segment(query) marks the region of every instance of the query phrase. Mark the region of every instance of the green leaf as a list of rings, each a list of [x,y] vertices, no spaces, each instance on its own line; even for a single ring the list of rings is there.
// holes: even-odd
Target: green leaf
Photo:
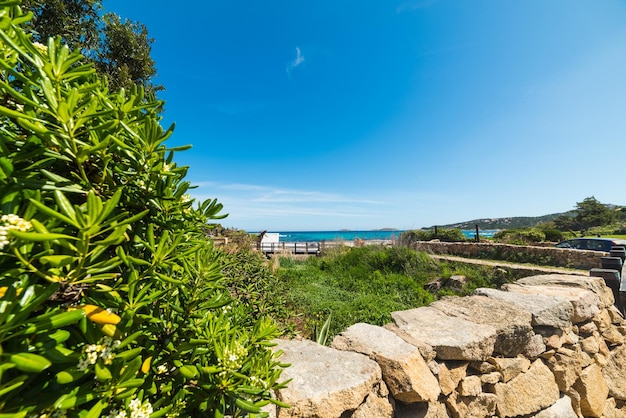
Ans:
[[[84,377],[88,373],[85,371],[81,371],[74,369],[67,369],[57,373],[55,378],[56,378],[57,383],[62,384],[67,384],[72,383]]]
[[[85,417],[86,418],[98,418],[101,416],[101,412],[108,406],[108,404],[105,399],[101,399],[91,408]]]
[[[119,388],[136,388],[142,386],[144,383],[144,379],[138,378],[133,378],[135,379],[130,379],[123,382],[117,384],[118,389]]]
[[[6,354],[11,362],[13,362],[20,371],[34,373],[38,373],[48,368],[52,363],[46,358],[42,356],[36,354],[30,353],[17,353],[15,354]]]
[[[4,384],[0,386],[0,396],[2,396],[8,393],[24,384],[24,382],[28,379],[28,375],[21,375]]]
[[[32,323],[23,333],[28,334],[64,327],[77,322],[84,317],[84,310],[79,309],[63,312],[55,315],[39,319]]]
[[[42,203],[38,201],[33,199],[29,199],[32,204],[43,214],[59,220],[65,223],[73,226],[79,229],[79,225],[75,221],[68,217],[50,208]]]
[[[77,240],[77,238],[68,235],[56,233],[46,233],[28,232],[24,232],[12,230],[10,234],[15,237],[22,240],[38,242],[56,240],[60,239],[64,239]]]
[[[73,206],[61,191],[56,190],[53,192],[56,201],[59,207],[65,216],[69,217],[72,221],[76,222],[77,220],[76,213]]]
[[[112,379],[112,375],[109,369],[103,364],[101,364],[101,361],[98,361],[95,366],[95,372],[96,376],[99,381],[104,381]]]
[[[116,359],[120,359],[125,362],[127,362],[134,359],[141,354],[143,348],[139,347],[132,349],[121,352],[118,352],[115,357]]]
[[[187,379],[196,379],[199,375],[198,368],[197,370],[196,366],[190,365],[185,365],[177,369],[181,375]]]
[[[70,264],[74,261],[74,257],[67,255],[53,255],[49,256],[43,256],[39,259],[42,263],[47,264],[51,264],[53,267],[58,268]]]
[[[235,401],[236,406],[247,412],[256,413],[262,412],[261,411],[261,409],[253,403],[249,401],[239,398],[238,397]]]

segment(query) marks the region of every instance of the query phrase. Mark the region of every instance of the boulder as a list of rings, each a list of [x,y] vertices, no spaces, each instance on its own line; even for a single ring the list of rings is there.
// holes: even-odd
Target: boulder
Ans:
[[[458,388],[458,393],[462,396],[477,396],[482,393],[482,382],[480,377],[475,375],[470,375],[472,376],[467,376],[463,379],[461,381]]]
[[[583,367],[580,352],[574,352],[574,354],[564,353],[556,353],[548,362],[548,366],[552,371],[558,386],[561,392],[566,393],[569,388],[577,381],[582,373]]]
[[[605,283],[604,279],[600,277],[591,277],[576,275],[554,274],[543,274],[522,278],[516,282],[520,284],[534,286],[539,285],[564,287],[569,288],[576,287],[588,290],[597,295],[601,302],[599,306],[602,309],[612,306],[615,302],[613,292]]]
[[[499,416],[503,418],[532,414],[552,405],[558,400],[560,396],[559,389],[551,372],[547,366],[538,358],[526,372],[519,375],[508,382],[504,383],[497,383],[495,386],[495,394],[497,398],[497,408]]]
[[[526,372],[530,368],[531,364],[529,360],[520,356],[515,358],[490,358],[488,361],[496,366],[496,370],[499,372],[502,377],[502,381],[506,383],[507,382],[513,379],[522,373]]]
[[[286,388],[276,391],[277,399],[292,406],[278,409],[277,418],[300,417],[322,418],[339,417],[347,411],[351,413],[367,402],[371,402],[370,397],[375,396],[374,386],[382,384],[380,367],[368,357],[358,353],[335,350],[310,341],[276,340],[275,350],[282,350],[280,361],[291,365],[282,372],[281,379],[292,379]],[[391,414],[382,416],[392,417]]]
[[[602,372],[604,378],[608,386],[609,391],[609,395],[618,400],[626,401],[626,345],[622,345],[611,352],[611,354],[607,360],[607,364],[603,367]]]
[[[420,341],[429,345],[435,350],[437,358],[441,360],[483,360],[492,355],[497,335],[496,329],[489,325],[479,324],[457,317],[451,317],[446,315],[439,310],[431,307],[421,307],[409,310],[393,312],[391,315],[397,326],[413,340]]]
[[[450,297],[434,302],[430,306],[441,311],[449,316],[462,318],[475,323],[489,325],[495,328],[497,332],[497,337],[494,347],[494,352],[510,357],[514,357],[520,354],[529,341],[533,334],[531,323],[532,319],[531,313],[514,304],[483,296],[475,296],[466,297]]]
[[[452,413],[453,418],[479,418],[493,416],[496,411],[496,395],[489,393],[481,393],[476,396],[461,396],[455,392],[446,399],[446,404]]]
[[[461,380],[466,377],[468,364],[467,362],[447,362],[440,365],[438,374],[440,387],[442,392],[446,396],[455,391]]]
[[[559,297],[548,296],[540,294],[519,294],[500,290],[485,288],[479,288],[474,291],[474,295],[480,295],[514,304],[526,310],[532,314],[532,326],[547,326],[562,329],[570,329],[573,310],[571,303],[566,299]]]
[[[345,331],[335,337],[330,347],[340,350],[357,352],[366,355],[377,362],[381,369],[383,378],[389,390],[395,399],[407,403],[419,402],[436,400],[441,392],[437,379],[432,373],[417,348],[407,343],[391,331],[374,325],[360,323],[351,326]]]
[[[372,392],[366,397],[365,402],[358,407],[351,416],[351,418],[361,418],[384,417],[394,417],[394,405],[393,398],[389,399],[388,397],[389,393],[384,383],[381,382],[373,388]]]
[[[541,411],[535,415],[533,415],[533,418],[578,418],[578,416],[573,408],[571,399],[567,396],[563,396],[551,406]]]
[[[506,284],[502,287],[505,291],[514,293],[523,294],[535,295],[539,293],[545,296],[553,296],[568,300],[571,303],[573,310],[571,319],[572,323],[578,323],[586,321],[592,318],[602,310],[604,306],[599,297],[593,292],[584,288],[576,287],[571,287],[543,285],[532,285],[519,282]]]
[[[583,370],[579,379],[574,383],[573,388],[581,395],[580,407],[583,415],[591,417],[602,417],[606,402],[608,397],[609,391],[608,387],[603,377],[600,367],[596,364],[592,364]]]

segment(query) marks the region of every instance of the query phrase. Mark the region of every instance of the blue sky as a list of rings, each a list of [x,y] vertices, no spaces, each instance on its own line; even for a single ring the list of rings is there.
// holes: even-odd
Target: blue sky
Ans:
[[[250,231],[418,228],[482,218],[541,215],[569,210],[586,197],[595,196],[600,202],[626,205],[622,169],[626,148],[626,4],[621,0],[413,0],[345,0],[189,1],[176,3],[158,0],[105,0],[105,9],[145,24],[154,40],[153,53],[166,106],[164,124],[177,123],[170,145],[193,144],[193,149],[177,154],[178,165],[190,165],[189,180],[199,186],[193,194],[197,199],[218,198],[230,215],[221,224]]]

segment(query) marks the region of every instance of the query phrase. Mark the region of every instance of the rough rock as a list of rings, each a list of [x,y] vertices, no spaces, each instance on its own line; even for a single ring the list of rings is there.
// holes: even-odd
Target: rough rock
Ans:
[[[470,375],[472,376],[467,376],[460,382],[459,386],[458,391],[461,396],[477,396],[482,393],[482,382],[480,377],[475,375]]]
[[[440,387],[442,392],[446,396],[455,391],[461,380],[466,377],[468,364],[467,362],[446,362],[441,365],[439,369],[439,375],[438,373]]]
[[[434,302],[430,306],[441,311],[449,316],[462,318],[475,323],[489,325],[495,328],[498,334],[494,347],[495,352],[511,358],[520,354],[529,341],[533,334],[531,323],[532,319],[531,313],[514,304],[491,298],[476,295],[468,297],[450,297]]]
[[[524,348],[522,354],[528,358],[533,359],[545,352],[547,348],[545,344],[541,335],[535,334],[531,338],[527,344]]]
[[[371,394],[375,385],[381,380],[381,371],[379,365],[362,354],[334,350],[311,341],[299,341],[277,340],[274,349],[284,351],[279,361],[292,364],[282,372],[281,379],[292,379],[287,388],[277,391],[277,398],[292,406],[287,409],[282,408],[278,410],[277,418],[300,417],[322,418],[333,417],[340,417],[344,412],[357,410]]]
[[[482,393],[477,396],[461,396],[454,392],[451,396],[447,398],[446,403],[454,418],[482,418],[494,415],[496,408],[496,395],[489,393]]]
[[[602,309],[612,306],[615,302],[612,290],[606,286],[603,278],[590,276],[586,277],[582,277],[578,275],[552,274],[543,274],[522,278],[516,282],[520,284],[535,286],[538,285],[566,287],[566,288],[579,287],[591,291],[600,299],[601,303],[599,306]]]
[[[602,372],[609,389],[609,395],[618,400],[626,401],[626,345],[623,345],[612,351],[605,367],[603,367]]]
[[[560,396],[559,389],[551,372],[547,366],[538,358],[526,372],[519,375],[507,383],[499,383],[495,385],[495,394],[497,397],[497,409],[500,417],[511,417],[535,413],[552,405],[558,400]]]
[[[580,407],[583,415],[593,417],[602,417],[609,391],[607,384],[603,378],[601,369],[598,365],[592,364],[583,370],[580,377],[572,387],[581,395]]]
[[[482,295],[499,300],[512,303],[528,311],[532,314],[532,326],[548,326],[561,329],[570,329],[572,325],[571,320],[573,309],[572,305],[567,299],[539,294],[523,294],[513,293],[501,290],[485,288],[479,288],[474,291],[474,295]]]
[[[579,418],[572,406],[572,400],[567,396],[563,396],[551,406],[541,411],[532,417],[536,418]]]
[[[515,358],[491,358],[487,360],[496,366],[496,370],[500,373],[502,377],[502,381],[506,383],[516,377],[521,373],[525,372],[530,368],[531,364],[529,360],[525,358],[521,357]]]
[[[520,281],[513,283],[505,284],[502,288],[508,292],[535,295],[539,293],[543,295],[558,297],[570,301],[573,309],[573,313],[571,319],[572,323],[578,323],[586,321],[592,318],[602,310],[604,306],[599,297],[593,292],[583,288],[542,285],[533,285],[525,284]]]
[[[409,310],[393,312],[391,315],[396,325],[414,339],[430,345],[435,351],[438,359],[445,360],[483,360],[489,357],[493,352],[497,334],[496,329],[489,325],[479,324],[462,319],[448,316],[436,309],[429,307],[422,307]]]
[[[383,378],[394,398],[403,402],[409,403],[436,400],[440,393],[440,389],[437,378],[433,375],[417,348],[407,343],[391,331],[374,325],[360,323],[351,326],[345,331],[334,338],[331,347],[339,350],[356,352],[366,355],[377,362],[381,369]]]
[[[436,357],[436,353],[434,349],[429,345],[422,341],[417,340],[412,336],[402,329],[398,327],[395,323],[388,323],[382,327],[392,332],[400,337],[405,341],[414,346],[418,348],[424,360],[429,364],[434,361]]]
[[[567,355],[563,353],[556,353],[548,362],[548,366],[552,371],[558,386],[561,392],[566,393],[569,388],[579,379],[583,369],[580,357],[580,353],[574,352],[575,354],[571,355]]]
[[[393,398],[388,398],[389,392],[383,383],[380,384],[375,386],[370,394],[366,398],[364,403],[360,405],[357,409],[351,416],[351,418],[361,418],[384,417],[394,417]]]
[[[404,404],[398,403],[396,407],[396,413],[395,418],[451,418],[444,403],[428,403]],[[375,418],[374,416],[369,418]]]

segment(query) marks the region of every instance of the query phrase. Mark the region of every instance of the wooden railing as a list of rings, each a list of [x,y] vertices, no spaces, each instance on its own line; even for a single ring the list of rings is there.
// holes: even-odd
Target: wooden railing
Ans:
[[[278,242],[276,243],[272,242],[270,243],[261,243],[257,245],[257,249],[267,254],[279,253],[281,252],[295,254],[318,255],[324,246],[322,242]]]

